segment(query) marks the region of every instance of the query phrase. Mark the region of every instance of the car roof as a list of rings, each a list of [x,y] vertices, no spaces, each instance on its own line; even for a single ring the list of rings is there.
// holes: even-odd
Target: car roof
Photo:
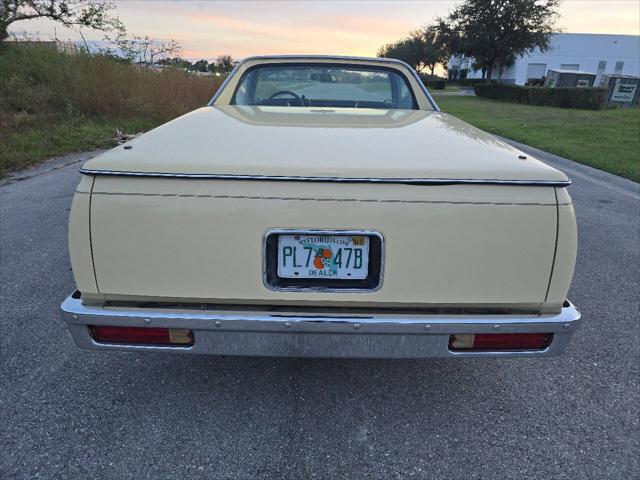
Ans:
[[[334,60],[342,62],[357,61],[392,63],[402,65],[410,69],[414,69],[405,62],[397,59],[391,58],[376,57],[354,56],[330,55],[298,54],[284,54],[282,55],[260,55],[247,57],[239,61],[239,63],[244,63],[249,61],[266,60],[308,60]]]

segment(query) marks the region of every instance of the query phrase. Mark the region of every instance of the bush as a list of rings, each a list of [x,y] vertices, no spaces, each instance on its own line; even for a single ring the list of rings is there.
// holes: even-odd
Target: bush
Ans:
[[[446,87],[447,79],[436,76],[434,76],[423,74],[418,74],[422,82],[428,89],[435,90],[444,90]]]
[[[113,146],[113,138],[117,132],[136,133],[152,128],[207,103],[222,82],[222,77],[201,77],[178,70],[151,71],[101,55],[66,54],[51,48],[2,42],[0,46],[0,179],[9,171],[25,167],[48,157],[78,151]]]
[[[504,84],[478,84],[473,87],[477,96],[491,99],[536,106],[549,106],[553,107],[587,109],[595,110],[603,108],[606,103],[608,93],[607,89],[597,88],[554,88],[521,86]]]
[[[477,84],[480,84],[489,83],[488,80],[483,79],[471,78],[466,78],[464,79],[459,79],[451,80],[453,79],[448,80],[448,82],[455,85],[466,86],[473,86]]]
[[[544,86],[546,81],[544,76],[543,78],[537,79],[529,79],[525,84],[525,86],[531,86],[542,87]]]
[[[119,63],[112,58],[100,55],[68,54],[49,48],[8,44],[0,52],[0,111],[6,115],[12,112],[25,112],[31,114],[55,114],[80,115],[103,118],[120,119],[135,117],[164,122],[200,106],[204,106],[213,95],[221,82],[220,77],[200,77],[178,70],[152,71],[129,64]]]
[[[446,80],[426,80],[428,81],[423,81],[424,85],[429,89],[436,90],[445,90],[447,84]]]

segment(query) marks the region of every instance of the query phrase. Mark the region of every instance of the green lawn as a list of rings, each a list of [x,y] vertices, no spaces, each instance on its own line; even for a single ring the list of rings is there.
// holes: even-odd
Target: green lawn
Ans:
[[[640,109],[610,109],[595,111],[526,106],[467,96],[438,96],[436,100],[442,109],[482,129],[636,181],[640,181]],[[58,115],[53,116],[18,114],[0,129],[0,179],[9,171],[26,167],[49,157],[96,148],[106,148],[116,145],[112,138],[118,130],[129,133],[147,130],[155,126],[157,121],[132,119],[125,121],[102,120]]]
[[[442,110],[452,114],[482,129],[526,144],[636,181],[640,181],[640,108],[628,109],[608,109],[597,111],[528,106],[468,96],[437,96],[436,101]]]

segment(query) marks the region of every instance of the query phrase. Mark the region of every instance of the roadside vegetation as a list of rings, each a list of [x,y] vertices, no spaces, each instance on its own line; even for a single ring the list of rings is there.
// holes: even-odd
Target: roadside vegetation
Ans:
[[[626,109],[618,108],[595,111],[533,106],[529,106],[469,96],[451,96],[439,95],[436,100],[442,110],[452,114],[482,129],[517,141],[635,181],[640,181],[640,108]]]
[[[205,104],[235,64],[233,57],[222,55],[211,63],[204,59],[192,63],[180,57],[181,47],[175,40],[161,41],[144,36],[130,35],[116,14],[116,4],[108,0],[2,0],[9,7],[0,10],[0,179],[12,170],[23,168],[52,156],[115,145],[117,136],[145,131]],[[568,90],[484,85],[475,87],[489,97],[524,103],[510,103],[456,94],[462,88],[434,75],[438,65],[447,70],[449,58],[460,56],[473,59],[472,69],[482,71],[482,79],[466,79],[467,71],[448,68],[448,77],[466,87],[502,75],[503,68],[512,65],[517,57],[537,50],[546,51],[558,17],[559,0],[534,1],[530,0],[462,0],[452,11],[391,44],[383,45],[377,55],[404,60],[417,70],[445,110],[483,129],[640,182],[640,109],[588,111],[527,105],[532,103],[573,107],[586,105],[579,98],[602,95],[594,89],[575,89],[570,100]],[[8,28],[12,23],[42,17],[78,29],[83,39],[82,29],[101,31],[113,48],[92,56],[85,41],[85,53],[65,54],[55,49],[5,41],[9,36]]]
[[[115,144],[114,138],[117,134],[134,133],[147,130],[207,103],[222,81],[222,77],[194,75],[177,68],[155,71],[124,62],[107,55],[67,54],[52,48],[5,43],[0,49],[0,178],[12,170],[26,167],[44,159],[53,156],[96,148],[107,148]]]

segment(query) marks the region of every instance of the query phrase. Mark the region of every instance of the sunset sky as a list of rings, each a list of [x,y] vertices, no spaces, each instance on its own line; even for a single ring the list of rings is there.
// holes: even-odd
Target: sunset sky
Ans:
[[[442,0],[388,1],[294,1],[211,1],[149,0],[145,1],[117,1],[117,14],[132,34],[145,35],[160,39],[175,39],[183,45],[183,56],[192,60],[203,58],[212,59],[221,54],[229,54],[236,58],[257,54],[278,54],[299,53],[357,55],[374,56],[380,45],[394,41],[438,16],[444,15],[459,2]],[[640,34],[640,0],[565,0],[560,9],[561,17],[557,25],[565,32],[634,34]],[[32,20],[14,23],[10,30],[45,39],[56,37],[62,40],[76,40],[80,38],[76,33],[47,21]],[[103,35],[99,32],[86,31],[85,36],[91,40],[101,40]]]

